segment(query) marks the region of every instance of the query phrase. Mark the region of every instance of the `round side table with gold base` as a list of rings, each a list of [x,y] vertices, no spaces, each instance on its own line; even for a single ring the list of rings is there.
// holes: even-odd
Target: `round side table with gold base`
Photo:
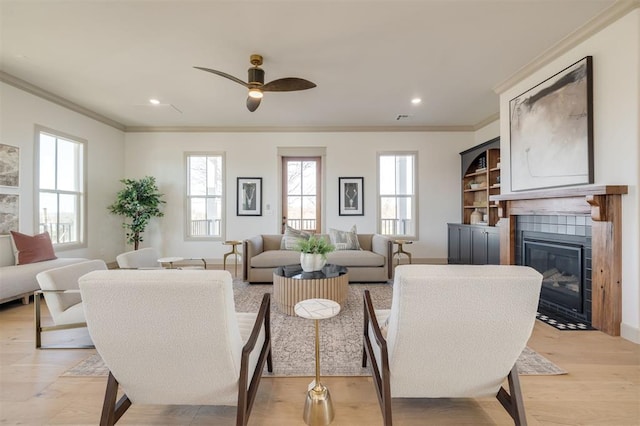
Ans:
[[[403,249],[403,245],[409,245],[413,243],[414,242],[410,240],[406,240],[396,239],[398,240],[393,240],[393,244],[397,245],[398,247],[397,251],[393,252],[392,258],[396,257],[397,255],[397,261],[396,266],[400,264],[400,261],[401,255],[407,255],[409,264],[413,263],[412,262],[412,257],[411,253],[406,251]]]
[[[335,415],[330,395],[328,388],[320,382],[319,320],[331,318],[339,313],[341,308],[339,304],[333,300],[323,299],[307,299],[299,302],[295,305],[295,314],[303,318],[312,319],[315,321],[315,357],[316,361],[315,372],[315,381],[310,385],[310,389],[308,390],[303,414],[303,418],[306,424],[312,426],[322,426],[329,425],[332,421]]]
[[[224,245],[232,245],[232,250],[224,254],[223,259],[223,270],[226,270],[226,263],[227,257],[231,255],[235,255],[235,263],[234,276],[237,276],[238,258],[242,255],[238,252],[237,247],[242,244],[242,241],[233,240],[229,240],[222,243]]]

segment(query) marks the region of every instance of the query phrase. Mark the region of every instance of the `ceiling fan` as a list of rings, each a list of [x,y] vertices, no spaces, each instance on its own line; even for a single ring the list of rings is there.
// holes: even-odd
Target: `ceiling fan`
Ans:
[[[248,69],[248,81],[246,83],[238,78],[221,71],[196,66],[194,68],[215,74],[224,77],[237,83],[249,89],[248,97],[246,103],[248,110],[252,112],[256,110],[260,104],[264,92],[279,92],[296,91],[310,89],[316,87],[316,84],[307,80],[300,78],[291,77],[274,80],[265,84],[264,79],[265,72],[260,66],[263,62],[263,56],[256,54],[250,55],[250,63],[254,66]]]

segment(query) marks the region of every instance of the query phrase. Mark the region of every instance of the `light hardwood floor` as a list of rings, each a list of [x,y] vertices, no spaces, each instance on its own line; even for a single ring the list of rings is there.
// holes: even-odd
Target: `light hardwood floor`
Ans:
[[[537,321],[529,346],[570,372],[562,376],[521,376],[527,416],[530,425],[640,425],[640,346],[596,331],[559,331]],[[17,302],[0,305],[0,424],[12,425],[19,424],[33,425],[56,424],[75,425],[96,424],[99,417],[107,378],[59,377],[62,373],[90,355],[95,350],[35,350],[33,331],[33,302],[27,306]],[[496,399],[477,400],[404,400],[394,402],[394,422],[398,425],[506,425],[513,424]],[[306,388],[311,378],[263,378],[249,425],[303,425],[302,414]],[[336,413],[333,425],[380,425],[381,416],[371,379],[364,377],[329,377],[323,380],[330,389]],[[154,406],[139,406],[133,405],[118,424],[157,425],[234,425],[235,408],[226,407]],[[87,337],[82,330],[58,331],[57,341],[79,341]],[[44,342],[51,341],[51,333]]]

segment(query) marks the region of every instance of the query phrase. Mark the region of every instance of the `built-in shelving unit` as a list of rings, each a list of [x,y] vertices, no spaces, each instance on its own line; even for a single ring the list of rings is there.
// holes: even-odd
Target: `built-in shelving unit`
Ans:
[[[500,177],[501,171],[500,148],[500,139],[496,138],[460,153],[461,157],[461,169],[462,219],[461,223],[448,223],[448,263],[459,264],[500,264],[500,247],[499,228],[494,227],[499,220],[498,211],[498,204],[490,200],[490,197],[500,195]],[[477,209],[481,222],[472,224],[472,215]]]
[[[462,224],[472,224],[472,215],[476,210],[482,215],[480,225],[494,226],[498,220],[497,203],[490,203],[489,196],[500,194],[500,181],[501,165],[499,143],[499,137],[484,144],[461,153],[462,159]]]

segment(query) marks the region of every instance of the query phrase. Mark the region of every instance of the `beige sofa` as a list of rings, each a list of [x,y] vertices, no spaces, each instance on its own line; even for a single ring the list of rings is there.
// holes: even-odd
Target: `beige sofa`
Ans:
[[[17,299],[22,299],[26,305],[29,301],[29,296],[33,295],[34,291],[40,289],[36,277],[39,272],[45,271],[51,269],[85,261],[88,259],[80,258],[59,258],[30,264],[20,265],[15,265],[15,260],[11,236],[7,235],[0,235],[0,303],[11,301]]]
[[[391,262],[392,258],[392,243],[390,239],[378,234],[357,234],[361,250],[337,250],[327,255],[328,263],[344,266],[349,269],[349,282],[386,282],[391,278],[392,270]],[[300,252],[280,249],[283,235],[266,235],[262,234],[243,241],[243,279],[251,283],[273,283],[273,270],[280,266],[296,264],[300,264]],[[326,234],[321,237],[328,239]]]

